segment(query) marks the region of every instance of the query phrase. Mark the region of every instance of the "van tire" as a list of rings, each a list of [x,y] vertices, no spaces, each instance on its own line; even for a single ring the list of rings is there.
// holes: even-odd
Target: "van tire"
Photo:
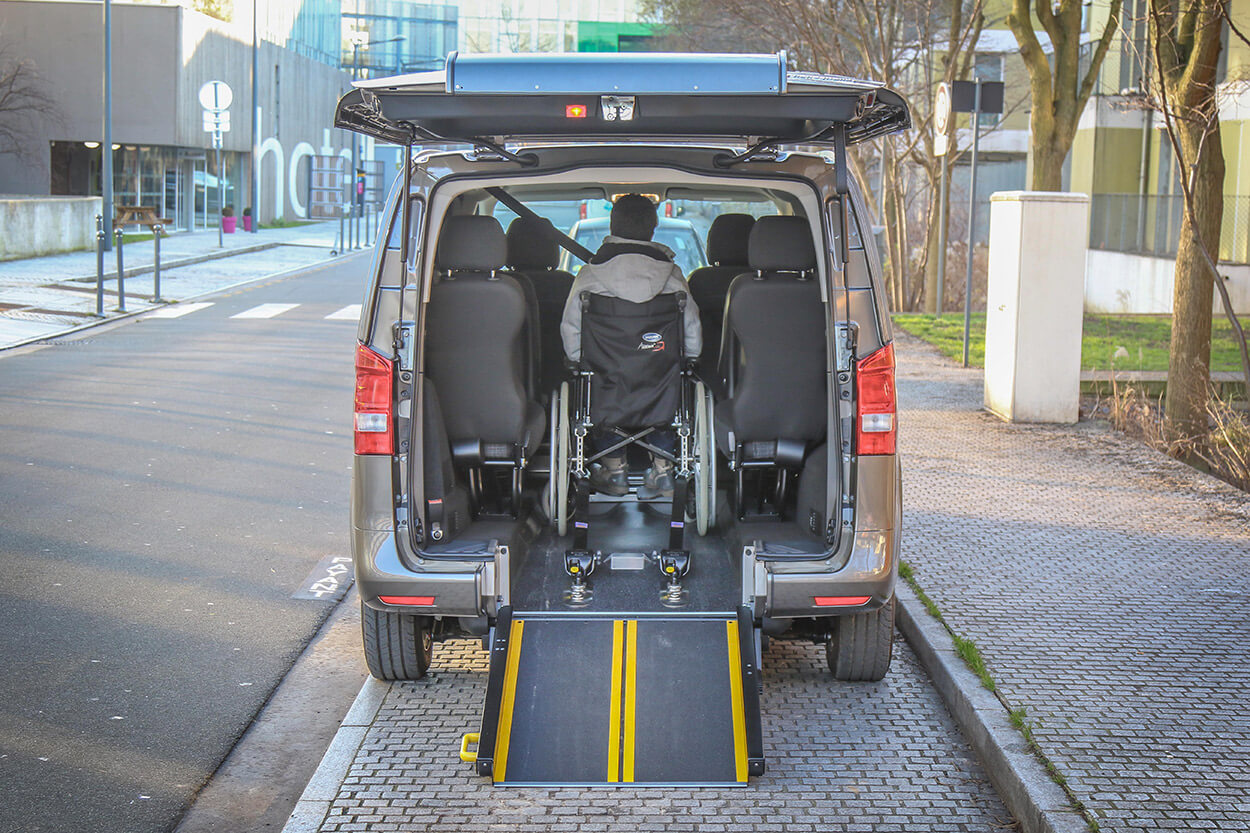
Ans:
[[[428,618],[386,611],[376,611],[361,602],[361,611],[364,652],[367,666],[372,676],[381,680],[415,680],[424,677],[432,661],[433,639]]]
[[[887,674],[891,662],[894,631],[894,616],[895,600],[893,595],[887,603],[875,611],[834,618],[826,648],[827,661],[834,678],[840,681],[880,681]]]

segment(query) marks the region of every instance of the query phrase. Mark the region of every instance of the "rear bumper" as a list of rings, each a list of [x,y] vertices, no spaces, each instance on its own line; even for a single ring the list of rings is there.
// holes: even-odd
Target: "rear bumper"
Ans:
[[[766,585],[765,616],[771,618],[789,618],[831,616],[875,610],[885,604],[893,595],[897,574],[898,534],[894,530],[872,531],[856,533],[850,558],[842,568],[832,572],[801,569],[801,565],[764,563]],[[822,606],[816,603],[817,598],[845,599],[867,597],[863,603]]]
[[[494,614],[494,570],[491,562],[425,561],[412,570],[404,564],[397,551],[394,533],[390,531],[353,529],[352,546],[357,588],[363,603],[376,610],[451,617],[476,617]],[[433,597],[432,605],[391,605],[380,601],[380,596]]]

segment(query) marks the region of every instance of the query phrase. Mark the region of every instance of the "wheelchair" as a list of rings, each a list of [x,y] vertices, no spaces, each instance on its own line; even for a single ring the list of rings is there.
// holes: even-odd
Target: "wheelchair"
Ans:
[[[689,571],[689,552],[683,547],[686,522],[693,519],[698,535],[706,535],[716,524],[716,467],[712,396],[696,373],[694,359],[685,355],[683,319],[687,300],[685,293],[666,293],[642,304],[582,291],[579,299],[582,309],[581,361],[571,364],[572,382],[563,382],[552,398],[550,410],[550,483],[547,492],[547,513],[560,537],[573,530],[574,541],[566,554],[565,570],[576,580],[591,573],[598,557],[588,546],[591,465],[632,445],[672,462],[674,485],[668,547],[659,554],[661,572],[674,579]],[[608,446],[591,450],[591,431],[597,428],[611,432],[612,440]],[[671,451],[654,443],[654,433],[671,427],[676,439]]]

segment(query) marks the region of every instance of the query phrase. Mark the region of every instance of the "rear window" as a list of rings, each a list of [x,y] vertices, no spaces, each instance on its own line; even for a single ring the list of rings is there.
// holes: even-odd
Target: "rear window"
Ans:
[[[674,252],[676,264],[681,268],[683,275],[687,275],[693,270],[707,265],[700,240],[692,227],[661,227],[656,229],[653,241],[666,246]],[[607,225],[579,229],[575,238],[577,242],[593,252],[598,250],[608,232]]]

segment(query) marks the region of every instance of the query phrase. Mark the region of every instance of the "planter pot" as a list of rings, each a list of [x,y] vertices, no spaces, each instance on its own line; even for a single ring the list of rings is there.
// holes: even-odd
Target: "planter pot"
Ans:
[[[235,233],[236,229],[237,219],[236,217],[222,217],[222,227],[224,233]]]
[[[243,228],[245,232],[252,232],[252,224],[253,218],[249,215],[244,215],[242,218],[242,222]]]

